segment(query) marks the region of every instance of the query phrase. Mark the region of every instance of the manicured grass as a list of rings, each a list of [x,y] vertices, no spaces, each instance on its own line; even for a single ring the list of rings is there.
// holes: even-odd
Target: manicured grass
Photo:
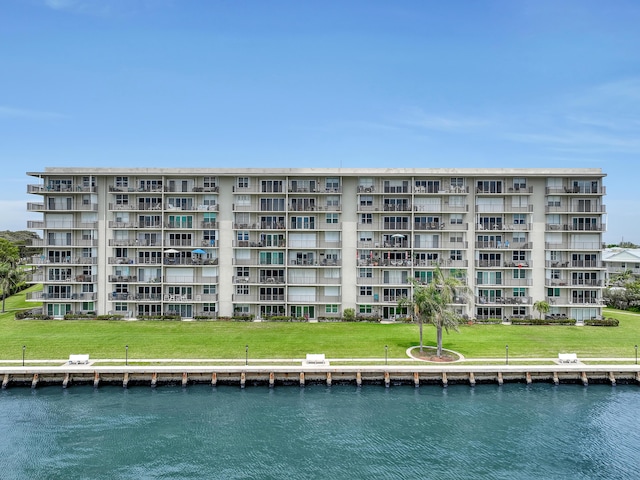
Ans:
[[[26,345],[26,359],[66,359],[70,353],[89,353],[92,359],[123,359],[125,354],[125,344],[129,346],[129,359],[134,363],[136,358],[206,358],[245,359],[245,345],[249,345],[249,358],[298,359],[309,353],[324,353],[330,358],[384,358],[384,345],[388,345],[388,358],[406,358],[405,349],[418,344],[418,327],[414,324],[385,325],[361,323],[311,324],[285,323],[121,321],[50,321],[14,320],[14,310],[0,315],[0,359],[17,360],[22,357],[22,345]],[[579,357],[634,357],[634,344],[640,343],[640,315],[608,310],[605,315],[620,319],[620,327],[461,325],[460,333],[444,334],[444,347],[461,353],[467,358],[505,358],[505,345],[509,345],[509,357],[555,358],[559,352],[575,352]],[[7,299],[6,310],[30,308],[23,292]],[[425,345],[434,345],[435,333],[433,327],[424,326]]]

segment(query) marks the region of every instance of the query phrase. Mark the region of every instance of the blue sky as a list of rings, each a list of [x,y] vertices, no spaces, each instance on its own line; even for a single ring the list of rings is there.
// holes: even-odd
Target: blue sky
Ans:
[[[311,1],[119,0],[3,0],[0,9],[0,152],[5,187],[0,190],[0,230],[25,230],[27,216],[26,203],[39,197],[26,195],[27,171],[39,171],[48,166],[223,167],[598,167],[607,173],[608,242],[640,241],[638,185],[640,178],[640,1],[592,0]]]

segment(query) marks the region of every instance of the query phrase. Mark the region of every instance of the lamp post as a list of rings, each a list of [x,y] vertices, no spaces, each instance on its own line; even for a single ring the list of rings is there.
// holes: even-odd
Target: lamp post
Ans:
[[[22,348],[22,366],[25,366],[25,357],[26,345],[23,345]],[[637,345],[636,347],[636,354],[637,352]]]
[[[125,345],[125,365],[128,365],[128,345]]]
[[[385,365],[389,364],[388,363],[388,345],[385,345]]]
[[[635,348],[635,364],[638,364],[638,346],[636,343]]]
[[[506,365],[508,365],[509,359],[508,354],[509,350],[507,349],[509,349],[508,345],[505,345],[506,357]]]
[[[247,345],[245,345],[245,365],[248,365],[248,352],[249,346]]]

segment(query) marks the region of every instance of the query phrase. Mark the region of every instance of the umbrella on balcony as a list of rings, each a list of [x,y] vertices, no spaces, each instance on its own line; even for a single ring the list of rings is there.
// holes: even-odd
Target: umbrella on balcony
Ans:
[[[179,251],[175,249],[168,249],[163,253],[170,254],[174,254],[179,253]]]
[[[198,248],[199,249],[195,249],[190,253],[197,254],[206,254],[206,251],[202,249]]]

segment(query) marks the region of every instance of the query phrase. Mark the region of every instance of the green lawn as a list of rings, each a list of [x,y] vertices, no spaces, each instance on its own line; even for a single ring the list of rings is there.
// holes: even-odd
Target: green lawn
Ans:
[[[388,325],[359,323],[316,324],[286,323],[119,321],[49,321],[15,320],[13,309],[29,308],[23,292],[6,300],[7,313],[0,314],[0,359],[12,360],[21,359],[22,345],[26,345],[26,359],[66,359],[70,353],[89,353],[92,359],[124,358],[125,345],[129,345],[129,359],[133,362],[138,358],[228,358],[245,359],[245,345],[249,345],[249,358],[301,358],[308,352],[324,353],[331,358],[383,358],[387,344],[389,358],[406,358],[405,350],[418,343],[418,327],[413,324]],[[468,358],[505,358],[505,345],[509,345],[509,358],[528,357],[556,357],[559,352],[575,352],[580,357],[634,357],[634,344],[640,343],[640,316],[623,312],[607,310],[606,315],[620,319],[620,327],[515,326],[495,325],[462,325],[459,333],[444,334],[444,347],[461,353]],[[425,327],[425,345],[433,345],[435,334],[434,327]]]

